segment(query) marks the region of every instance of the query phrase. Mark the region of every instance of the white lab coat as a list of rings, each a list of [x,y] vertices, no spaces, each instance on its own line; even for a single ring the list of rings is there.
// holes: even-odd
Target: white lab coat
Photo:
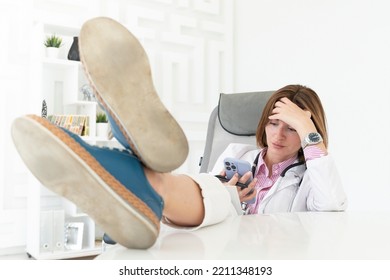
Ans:
[[[329,154],[320,158],[307,161],[306,165],[301,165],[292,168],[287,171],[284,177],[279,178],[265,196],[258,209],[258,213],[296,212],[297,211],[342,211],[346,210],[347,204],[347,199],[342,186],[341,180],[332,158]],[[223,159],[226,157],[233,157],[245,160],[252,163],[257,155],[260,151],[256,146],[243,144],[234,143],[229,145],[223,153],[219,157],[211,173],[218,174],[223,170]]]

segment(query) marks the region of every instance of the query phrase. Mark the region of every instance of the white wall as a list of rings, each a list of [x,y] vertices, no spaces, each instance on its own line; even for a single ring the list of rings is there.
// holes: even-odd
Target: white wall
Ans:
[[[327,114],[330,137],[330,152],[337,162],[350,202],[349,211],[390,211],[390,164],[388,160],[390,156],[389,124],[390,118],[390,20],[389,14],[390,4],[385,0],[364,1],[348,0],[339,1],[335,0],[322,1],[318,0],[241,0],[235,2],[235,91],[245,91],[277,89],[285,85],[293,83],[303,84],[313,88],[321,97]]]

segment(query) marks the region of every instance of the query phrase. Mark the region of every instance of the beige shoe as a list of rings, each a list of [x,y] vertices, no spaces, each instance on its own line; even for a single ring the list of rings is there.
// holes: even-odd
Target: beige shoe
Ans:
[[[96,224],[118,243],[128,248],[143,249],[151,247],[158,238],[164,203],[160,195],[155,191],[146,178],[143,165],[133,154],[126,150],[121,150],[98,147],[89,145],[78,136],[65,129],[55,126],[46,119],[31,115],[14,119],[11,129],[11,134],[16,148],[27,167],[44,186],[74,203],[94,220]]]
[[[169,172],[179,167],[185,160],[188,154],[188,143],[184,132],[162,103],[155,90],[152,79],[148,58],[143,48],[139,42],[124,26],[109,18],[99,17],[85,22],[80,32],[79,39],[79,45],[80,59],[97,98],[108,114],[114,135],[122,145],[132,150],[148,168],[160,172]]]

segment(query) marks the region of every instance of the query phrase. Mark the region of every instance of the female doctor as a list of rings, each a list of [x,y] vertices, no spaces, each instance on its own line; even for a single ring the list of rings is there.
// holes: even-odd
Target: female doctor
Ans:
[[[222,169],[221,163],[225,157],[233,157],[243,159],[253,163],[252,171],[254,179],[247,189],[239,190],[241,202],[253,202],[248,205],[247,213],[253,214],[258,213],[266,213],[304,211],[341,211],[346,209],[347,202],[336,167],[332,158],[327,152],[328,139],[325,114],[318,95],[310,88],[299,85],[289,85],[275,92],[270,98],[265,107],[257,129],[256,138],[259,149],[250,145],[230,144],[219,158],[212,172],[217,172]],[[251,176],[250,171],[240,179],[234,176],[228,184],[235,185],[239,180],[244,182]],[[224,170],[220,175],[225,175]]]
[[[276,91],[267,102],[258,125],[256,136],[258,147],[231,143],[220,156],[211,173],[192,174],[157,173],[145,167],[145,174],[151,184],[163,198],[165,202],[162,221],[173,227],[197,229],[203,227],[219,223],[231,216],[237,215],[237,209],[234,205],[231,195],[225,186],[236,186],[237,182],[244,183],[254,174],[253,179],[246,189],[237,188],[241,202],[255,201],[247,206],[246,213],[250,214],[304,211],[344,211],[347,206],[347,199],[343,189],[339,175],[331,155],[327,151],[328,139],[325,114],[319,96],[311,89],[301,85],[288,85]],[[214,175],[226,176],[222,166],[224,157],[233,157],[243,159],[253,163],[253,174],[247,173],[240,178],[236,176],[226,183],[222,183]]]

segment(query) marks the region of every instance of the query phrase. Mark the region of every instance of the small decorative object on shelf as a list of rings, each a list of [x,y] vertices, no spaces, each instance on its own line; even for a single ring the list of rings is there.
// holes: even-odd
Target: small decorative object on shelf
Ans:
[[[86,101],[95,101],[95,97],[92,89],[88,84],[84,84],[81,88],[81,91],[83,95],[83,100]]]
[[[46,47],[46,53],[47,57],[54,58],[58,58],[59,50],[59,49],[62,45],[62,38],[54,34],[50,36],[47,36],[44,42],[44,46]]]
[[[68,60],[80,61],[79,53],[78,42],[78,37],[73,37],[73,42],[70,49],[68,53]]]
[[[83,239],[84,223],[78,222],[74,222],[76,223],[69,223],[65,225],[65,241],[64,239],[65,248],[69,250],[81,250],[83,245]]]
[[[96,116],[96,135],[97,137],[101,137],[107,139],[108,137],[108,130],[109,132],[108,126],[108,122],[107,115],[103,112],[98,112]]]
[[[108,120],[106,114],[103,112],[99,112],[98,114],[97,112],[96,119],[96,123],[108,123]]]
[[[56,125],[64,128],[80,136],[87,136],[89,133],[89,123],[88,116],[84,115],[48,115],[48,120],[52,123]]]
[[[47,104],[45,98],[42,102],[41,115],[42,118],[47,118]]]

